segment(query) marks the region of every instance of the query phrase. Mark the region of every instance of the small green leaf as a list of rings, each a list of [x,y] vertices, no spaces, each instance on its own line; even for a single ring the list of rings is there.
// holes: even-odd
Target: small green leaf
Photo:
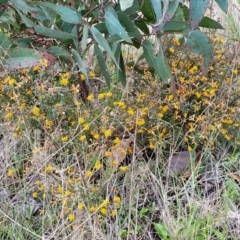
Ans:
[[[102,36],[101,32],[99,32],[93,25],[91,28],[91,32],[95,40],[108,54],[112,59],[117,67],[119,67],[119,65],[118,65],[113,53],[106,39]]]
[[[32,2],[33,5],[39,6],[43,6],[51,9],[61,16],[61,19],[66,22],[69,23],[76,24],[83,23],[83,22],[82,18],[80,14],[76,9],[68,7],[69,6],[63,6],[47,2]]]
[[[34,27],[34,29],[38,34],[49,37],[53,38],[62,39],[73,39],[75,36],[69,33],[65,32],[52,29],[42,26],[37,25],[37,26]]]
[[[221,9],[223,11],[227,14],[228,10],[228,0],[215,0],[218,5]]]
[[[209,1],[210,0],[191,0],[190,3],[190,22],[191,30],[193,30],[197,28],[199,23],[203,17],[206,11]]]
[[[133,4],[134,0],[120,0],[120,3],[121,11],[125,11],[126,9],[131,7]]]
[[[98,45],[95,42],[94,46],[94,50],[100,66],[102,72],[106,82],[107,86],[110,87],[110,83],[111,81],[109,73],[107,67],[103,54]]]
[[[112,12],[114,10],[111,7],[107,7],[105,11],[105,16],[104,16],[106,20],[105,23],[110,35],[116,34],[121,38],[127,42],[132,44],[132,41],[128,34],[120,23],[119,21]]]
[[[135,25],[144,33],[148,35],[150,33],[149,30],[148,26],[147,25],[144,21],[135,21]]]
[[[158,234],[161,239],[164,240],[168,240],[170,239],[169,236],[168,230],[161,224],[159,223],[154,223],[154,228]]]
[[[74,49],[71,49],[71,51],[74,57],[78,64],[79,70],[84,74],[87,79],[88,79],[88,75],[83,61],[81,57],[78,52]]]

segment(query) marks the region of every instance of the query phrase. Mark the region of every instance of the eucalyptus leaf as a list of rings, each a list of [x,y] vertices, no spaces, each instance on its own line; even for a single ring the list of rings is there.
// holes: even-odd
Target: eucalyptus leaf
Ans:
[[[112,8],[111,7],[107,7],[105,11],[105,18],[106,26],[108,30],[111,35],[116,34],[121,38],[127,42],[132,44],[132,41],[128,34],[120,23],[118,19],[116,18],[112,12]]]
[[[124,11],[129,8],[133,5],[134,0],[120,0],[120,3],[121,11]]]
[[[42,26],[37,25],[37,26],[34,27],[34,29],[38,34],[52,38],[63,39],[73,39],[75,36],[69,33],[52,29]]]
[[[73,55],[75,60],[77,61],[79,69],[85,76],[88,80],[88,76],[87,71],[85,67],[84,63],[81,57],[78,52],[74,49],[71,49],[71,51]]]
[[[215,0],[218,5],[221,9],[223,11],[227,14],[228,10],[228,0]]]

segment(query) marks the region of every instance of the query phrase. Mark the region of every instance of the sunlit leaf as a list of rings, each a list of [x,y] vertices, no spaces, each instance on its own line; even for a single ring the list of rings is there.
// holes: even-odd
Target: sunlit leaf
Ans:
[[[120,0],[120,6],[122,11],[124,11],[128,8],[130,8],[133,4],[134,0]]]

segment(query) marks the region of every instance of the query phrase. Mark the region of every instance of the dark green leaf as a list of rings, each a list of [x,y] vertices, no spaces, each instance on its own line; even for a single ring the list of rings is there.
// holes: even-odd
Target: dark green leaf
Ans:
[[[93,26],[97,29],[98,29],[98,31],[104,34],[108,34],[108,31],[106,27],[105,23],[99,23]]]
[[[228,0],[215,0],[218,5],[222,10],[223,11],[227,14],[228,8]]]
[[[34,29],[38,34],[49,37],[53,38],[62,39],[73,39],[74,37],[75,36],[71,34],[66,32],[56,30],[52,29],[42,26],[37,25],[37,26],[34,27]]]
[[[148,26],[147,25],[144,21],[135,21],[135,25],[144,33],[147,35],[150,33],[149,30]]]
[[[197,28],[206,11],[209,1],[210,0],[191,0],[190,3],[190,22],[191,30],[193,30]]]
[[[0,0],[0,4],[6,4],[8,1],[9,0]]]
[[[107,7],[105,11],[105,16],[104,16],[106,20],[105,19],[106,26],[110,35],[112,35],[116,34],[121,38],[127,42],[130,43],[132,43],[132,41],[128,34],[120,23],[119,21],[112,12],[114,10],[110,7]]]
[[[205,34],[198,30],[192,31],[187,30],[184,32],[184,36],[186,40],[186,42],[189,47],[193,48],[195,54],[201,54],[203,57],[203,69],[207,69],[208,67],[208,65],[212,57],[212,46],[208,38]]]
[[[222,25],[218,22],[208,17],[203,17],[203,18],[199,24],[200,27],[208,28],[213,29],[224,29]]]
[[[111,81],[109,73],[107,67],[103,54],[98,45],[95,42],[94,46],[94,50],[100,66],[102,72],[106,82],[107,86],[110,87],[110,83]]]
[[[99,32],[93,25],[91,28],[91,32],[95,40],[108,54],[112,59],[117,67],[119,67],[119,65],[117,63],[113,53],[106,39],[102,36],[101,32]]]
[[[82,18],[80,14],[76,9],[68,7],[69,6],[63,6],[47,2],[33,2],[31,3],[37,6],[43,6],[49,8],[53,10],[58,14],[60,15],[62,20],[68,23],[76,24],[83,23]]]
[[[152,5],[151,0],[138,0],[140,9],[145,18],[151,23],[155,23],[156,21],[156,15]]]

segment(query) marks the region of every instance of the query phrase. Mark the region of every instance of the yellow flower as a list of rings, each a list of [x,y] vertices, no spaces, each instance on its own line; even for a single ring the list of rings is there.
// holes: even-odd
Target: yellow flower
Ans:
[[[105,130],[104,133],[105,137],[110,137],[112,135],[112,131],[110,130]]]
[[[100,210],[99,210],[101,214],[106,215],[107,213],[107,209],[105,208],[100,208]]]
[[[34,70],[35,72],[40,70],[40,67],[38,66],[34,66],[33,68],[33,72]]]
[[[50,120],[45,120],[45,123],[46,127],[52,127],[54,124],[54,122]]]
[[[95,206],[91,206],[89,209],[90,212],[95,212],[96,211],[96,207]]]
[[[83,82],[86,78],[85,75],[81,73],[80,76],[80,78]]]
[[[59,186],[57,189],[57,193],[59,194],[62,194],[63,192],[63,187]]]
[[[111,216],[114,217],[116,216],[117,212],[117,210],[115,209],[113,210],[112,211]]]
[[[37,198],[38,197],[38,193],[37,192],[33,192],[32,195],[33,198]]]
[[[119,196],[115,196],[113,200],[115,203],[121,203],[121,198]]]
[[[67,86],[69,84],[69,80],[66,78],[61,78],[60,80],[60,84],[64,86]]]
[[[233,120],[231,119],[222,119],[222,121],[221,122],[225,124],[229,124],[229,125],[233,123]]]
[[[67,197],[71,196],[72,192],[71,194],[71,191],[67,190],[66,192],[65,190],[64,196]]]
[[[93,172],[89,170],[86,171],[86,176],[88,177],[92,177],[93,176]]]
[[[91,101],[94,97],[93,94],[89,94],[87,98],[87,100]]]
[[[45,169],[46,172],[50,172],[56,169],[51,165],[49,163]]]
[[[108,91],[105,95],[107,96],[105,97],[111,97],[112,96],[112,92]]]
[[[35,106],[34,108],[33,106],[32,112],[35,116],[39,116],[40,114],[40,108]]]
[[[164,116],[165,115],[161,112],[160,112],[156,115],[160,118],[163,118]]]
[[[86,135],[81,135],[79,138],[79,140],[83,142],[84,141],[86,140]]]
[[[192,151],[194,149],[190,146],[188,146],[188,151]]]
[[[78,207],[79,210],[83,210],[85,208],[85,204],[84,203],[80,203],[78,206]]]
[[[136,123],[138,126],[141,126],[145,124],[145,120],[143,119],[138,119]]]
[[[89,124],[84,124],[83,126],[83,130],[85,130],[86,131],[90,129],[90,128]]]
[[[219,39],[219,43],[224,44],[225,40],[224,42],[224,39]]]
[[[174,97],[171,93],[167,98],[168,101],[172,101],[174,98]]]
[[[100,205],[99,208],[103,208],[107,206],[109,203],[109,199],[105,199]]]
[[[237,75],[238,73],[238,69],[234,69],[233,72],[233,74]]]
[[[95,164],[94,169],[99,170],[102,166],[102,164],[100,160],[97,160]]]
[[[105,93],[101,93],[99,94],[98,95],[99,100],[100,99],[104,99],[105,95]]]
[[[85,122],[85,118],[81,117],[78,119],[79,124],[80,123],[81,124]]]
[[[173,52],[175,51],[173,47],[171,47],[170,49],[169,47],[169,52],[171,53],[175,53]]]
[[[127,113],[131,116],[135,114],[135,110],[133,108],[129,107],[127,112],[129,112]]]
[[[13,114],[12,112],[9,112],[3,117],[8,120],[12,118]]]
[[[95,77],[95,73],[91,71],[89,73],[89,77],[94,78]]]
[[[46,59],[41,59],[40,61],[40,65],[43,67],[47,67],[48,65],[48,60]]]
[[[99,139],[99,135],[100,134],[96,133],[94,135],[93,133],[93,138],[97,140]]]
[[[118,138],[120,137],[117,137],[112,141],[116,144],[118,144],[122,141]]]
[[[8,173],[9,178],[10,177],[14,175],[15,171],[14,169],[9,169],[7,175]]]
[[[10,78],[8,81],[8,85],[11,86],[13,86],[16,82],[17,81],[13,78]]]
[[[129,167],[127,166],[120,166],[119,169],[121,171],[125,173],[125,172],[129,171]]]
[[[67,142],[69,138],[67,137],[69,136],[63,136],[61,139],[62,142]]]
[[[75,215],[73,214],[71,214],[68,216],[68,220],[71,222],[73,222],[75,219]]]

